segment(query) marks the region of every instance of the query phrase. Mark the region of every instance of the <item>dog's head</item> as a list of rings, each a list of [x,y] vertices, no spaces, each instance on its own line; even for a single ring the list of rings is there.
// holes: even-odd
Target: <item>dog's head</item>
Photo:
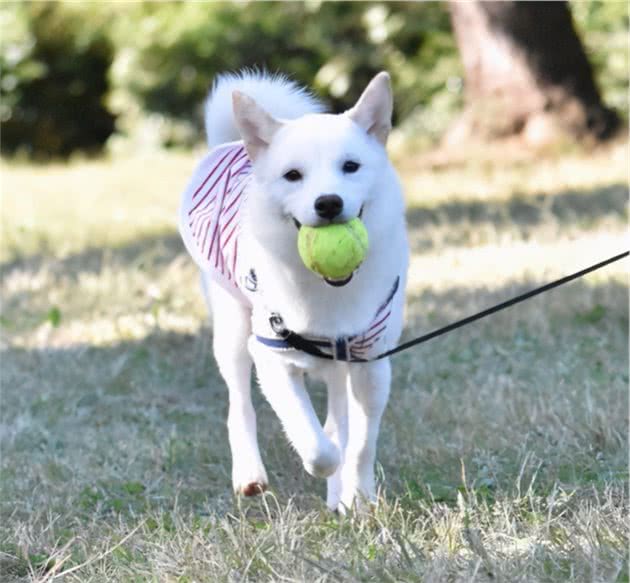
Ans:
[[[310,114],[294,120],[275,119],[245,94],[235,91],[233,95],[234,117],[248,153],[253,162],[255,176],[266,199],[254,202],[258,209],[265,208],[267,218],[281,220],[288,224],[316,226],[334,222],[345,222],[359,216],[377,194],[379,179],[387,160],[384,148],[390,130],[393,103],[389,75],[383,72],[377,75],[369,84],[354,107],[342,115],[322,114]]]

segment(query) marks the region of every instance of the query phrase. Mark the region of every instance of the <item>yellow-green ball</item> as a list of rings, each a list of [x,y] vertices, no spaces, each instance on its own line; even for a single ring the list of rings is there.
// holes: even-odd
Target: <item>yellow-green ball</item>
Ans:
[[[346,223],[340,224],[331,224],[319,227],[302,226],[299,231],[298,238],[298,251],[303,262],[308,269],[328,279],[335,280],[343,280],[350,276],[364,260],[368,250],[368,235],[365,227],[358,217]]]

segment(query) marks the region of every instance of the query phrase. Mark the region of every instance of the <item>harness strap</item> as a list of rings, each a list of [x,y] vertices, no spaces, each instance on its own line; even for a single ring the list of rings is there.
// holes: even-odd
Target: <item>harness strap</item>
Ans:
[[[495,313],[531,298],[567,283],[610,264],[630,256],[630,251],[625,251],[579,271],[548,283],[512,298],[508,300],[419,337],[411,340],[369,359],[348,358],[347,362],[367,362],[382,359],[427,341]],[[291,342],[287,344],[287,348],[292,347],[297,348],[315,356],[327,359],[333,359],[330,355],[323,354],[319,355],[312,351],[314,347],[310,341],[288,330],[288,337],[292,337]],[[261,342],[266,343],[272,340],[258,337]],[[296,336],[299,344],[295,343]],[[303,345],[307,348],[299,348]]]
[[[256,339],[264,345],[277,350],[284,350],[295,349],[323,359],[350,362],[367,362],[368,359],[359,357],[354,350],[352,343],[356,341],[360,342],[365,335],[370,334],[371,328],[363,335],[342,336],[337,338],[315,339],[303,336],[287,328],[284,323],[283,319],[279,313],[273,312],[269,318],[269,324],[276,337],[272,338],[256,335]],[[385,331],[382,326],[388,315],[383,318],[382,314],[393,299],[399,287],[400,277],[397,277],[385,300],[377,309],[372,324],[378,330],[371,335],[377,335]],[[330,350],[329,354],[321,349]]]

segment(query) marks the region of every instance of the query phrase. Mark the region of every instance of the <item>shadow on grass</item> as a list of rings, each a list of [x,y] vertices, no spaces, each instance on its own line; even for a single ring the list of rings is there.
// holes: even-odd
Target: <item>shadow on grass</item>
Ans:
[[[185,249],[178,233],[172,232],[149,235],[116,247],[90,247],[80,252],[61,258],[45,254],[39,254],[0,264],[2,311],[0,326],[9,334],[29,332],[48,320],[56,326],[61,318],[75,318],[82,313],[90,317],[104,300],[98,297],[102,290],[100,286],[81,296],[81,278],[86,275],[103,279],[102,287],[109,285],[122,291],[121,287],[114,284],[119,274],[138,276],[138,280],[152,281],[165,276],[169,267],[178,269],[189,266],[193,273],[194,265]],[[128,309],[146,295],[146,290],[139,291],[130,284],[127,295],[120,294],[120,309]],[[21,278],[36,274],[44,277],[46,283],[34,286],[19,284],[17,290],[10,290],[11,285],[7,282],[12,275]],[[56,289],[56,300],[51,302],[51,287]],[[147,297],[147,314],[150,310],[151,299]],[[135,281],[129,276],[128,282]]]
[[[570,190],[554,194],[522,195],[515,193],[508,201],[459,201],[447,202],[430,208],[412,207],[407,212],[408,229],[421,237],[424,231],[436,226],[459,227],[464,225],[479,226],[483,224],[492,225],[496,228],[513,227],[520,229],[526,234],[542,224],[558,224],[560,229],[571,226],[587,227],[604,218],[611,218],[615,220],[626,220],[629,191],[627,184],[614,184],[603,187],[580,190]],[[430,237],[423,237],[421,241],[414,241],[416,250],[430,248],[435,245]],[[458,231],[454,230],[447,238],[449,243],[458,244],[467,242],[457,240]]]
[[[176,231],[163,233],[151,234],[123,244],[111,247],[89,247],[79,252],[60,259],[54,256],[53,252],[47,253],[41,253],[26,257],[22,257],[0,264],[0,277],[6,277],[16,270],[30,272],[37,272],[45,263],[53,274],[75,276],[80,273],[99,273],[105,265],[135,269],[158,268],[167,265],[179,255],[187,254],[181,238]]]
[[[407,305],[414,310],[407,318],[407,331],[418,326],[444,326],[459,318],[466,317],[549,283],[549,279],[541,280],[529,278],[512,282],[501,287],[455,287],[442,291],[438,291],[428,288],[416,293],[407,293]],[[623,315],[627,325],[628,313],[628,285],[617,281],[599,282],[593,283],[578,279],[512,306],[498,313],[501,314],[516,314],[530,306],[536,306],[543,314],[548,304],[553,312],[560,307],[563,313],[569,311],[575,306],[574,312],[579,320],[583,311],[593,311],[592,315],[583,317],[584,323],[596,323],[605,318],[608,313],[602,305],[608,303],[615,308],[619,308],[619,315]],[[492,322],[496,315],[491,315],[480,322]],[[627,264],[630,259],[626,258],[621,260]],[[589,306],[592,300],[596,302]]]
[[[174,391],[173,399],[187,399],[186,391],[204,387],[208,378],[222,385],[211,353],[212,331],[204,326],[199,334],[183,334],[157,328],[143,339],[124,341],[104,346],[77,345],[67,348],[28,348],[10,347],[0,350],[0,356],[7,364],[6,371],[19,369],[21,378],[40,378],[45,374],[48,383],[54,383],[55,371],[61,375],[57,389],[63,392],[67,374],[76,370],[77,377],[68,384],[81,383],[81,379],[90,378],[89,372],[94,369],[94,387],[123,394],[132,386],[139,389],[144,385],[155,389],[161,387],[166,391]],[[502,317],[522,322],[534,335],[536,326],[544,322],[546,335],[550,333],[549,326],[559,333],[565,326],[578,332],[582,327],[596,333],[601,326],[618,328],[622,333],[628,327],[628,284],[616,280],[592,283],[579,280],[439,337],[446,340],[464,334],[478,336],[482,341],[484,332],[490,332],[495,338],[506,332],[498,323]],[[431,331],[545,283],[534,279],[497,288],[456,287],[439,292],[429,289],[407,296],[408,316],[401,342]],[[15,387],[5,386],[4,395],[9,398]],[[412,348],[403,354],[411,357],[418,348]],[[424,346],[430,347],[441,340],[435,339]],[[33,386],[36,392],[39,386],[36,382]],[[533,313],[537,319],[529,321]]]
[[[581,191],[574,190],[552,194],[542,194],[534,196],[521,196],[516,194],[509,200],[500,202],[464,201],[447,202],[432,208],[413,207],[407,210],[407,221],[413,246],[416,250],[434,247],[437,243],[431,237],[430,228],[444,226],[453,226],[452,235],[439,244],[469,244],[464,238],[460,240],[456,227],[466,224],[477,226],[486,223],[499,228],[515,226],[526,230],[550,222],[565,226],[579,226],[583,228],[600,219],[608,217],[621,221],[627,215],[628,186],[623,184],[613,184],[609,186]],[[15,270],[34,272],[46,264],[54,274],[74,276],[83,272],[99,272],[104,265],[127,267],[136,269],[157,268],[168,264],[181,254],[187,254],[177,231],[146,236],[122,245],[108,248],[92,247],[60,259],[54,257],[54,251],[21,258],[0,264],[0,276],[5,277]]]
[[[146,498],[161,500],[177,495],[182,503],[199,510],[210,497],[229,494],[229,454],[226,428],[227,392],[210,353],[210,331],[195,335],[156,331],[145,338],[106,346],[40,349],[9,348],[0,353],[3,363],[3,425],[12,445],[5,449],[16,483],[25,483],[19,461],[26,458],[59,487],[76,475],[91,475],[95,486],[84,485],[77,495],[82,504],[116,511],[119,504],[144,504]],[[433,484],[433,497],[451,500],[460,460],[479,456],[496,446],[495,433],[505,451],[518,451],[522,445],[522,434],[509,427],[484,437],[484,427],[496,422],[491,404],[470,396],[470,379],[478,379],[482,390],[493,394],[492,379],[513,377],[519,385],[538,387],[539,377],[528,377],[529,371],[544,371],[545,378],[558,377],[558,386],[601,387],[603,391],[627,372],[627,286],[617,282],[595,285],[579,282],[555,293],[555,302],[535,300],[526,304],[529,310],[514,309],[394,358],[393,399],[384,423],[382,440],[388,451],[386,469],[391,494],[401,495],[414,486],[417,497],[427,481]],[[283,438],[279,423],[257,389],[254,397],[259,416],[261,446],[274,487],[283,496],[323,489],[323,482],[309,478]],[[513,286],[490,293],[483,289],[455,289],[438,294],[427,292],[411,299],[411,305],[426,304],[432,308],[411,319],[404,336],[411,337],[466,314],[472,299],[486,306],[515,292]],[[437,388],[445,403],[467,403],[464,417],[450,405],[436,416],[423,406],[437,397],[428,395]],[[571,360],[592,359],[585,371],[564,369],[568,353]],[[519,470],[518,461],[505,465],[504,483],[513,483]],[[313,395],[316,408],[323,417],[325,398],[320,386]],[[566,401],[547,406],[562,418]],[[609,362],[602,363],[602,338],[608,344]],[[557,422],[550,416],[540,419],[532,430],[540,431],[540,424]],[[426,458],[417,461],[415,452],[426,450]],[[414,425],[421,419],[426,430],[418,431]],[[453,440],[469,443],[453,449]],[[437,491],[440,484],[448,485],[447,493]],[[425,476],[413,486],[419,471]],[[534,281],[522,285],[535,287]]]

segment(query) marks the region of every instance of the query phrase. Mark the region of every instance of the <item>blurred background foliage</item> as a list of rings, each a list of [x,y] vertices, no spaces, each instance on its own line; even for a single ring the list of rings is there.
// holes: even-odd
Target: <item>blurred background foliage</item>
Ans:
[[[0,120],[2,124],[2,151],[11,153],[21,149],[33,157],[52,156],[66,156],[77,150],[88,152],[98,151],[115,130],[115,116],[108,106],[106,99],[111,87],[110,71],[115,55],[115,48],[108,34],[106,17],[100,10],[90,14],[82,5],[43,3],[10,4],[4,3],[0,9],[0,36],[2,47],[0,54]]]
[[[442,134],[462,103],[462,72],[445,2],[308,2],[154,2],[132,3],[50,2],[4,3],[0,8],[0,40],[2,151],[34,157],[66,156],[75,152],[93,152],[106,144],[110,149],[193,146],[203,139],[202,117],[203,101],[216,73],[250,66],[289,73],[295,80],[313,87],[335,112],[349,108],[372,75],[384,68],[391,72],[396,93],[396,120],[402,136],[412,136],[418,144],[431,144]],[[627,117],[628,57],[627,45],[628,10],[625,2],[589,0],[572,3],[574,18],[596,72],[605,101]]]
[[[621,113],[624,119],[628,121],[628,106],[629,72],[630,66],[628,46],[629,22],[629,9],[626,1],[595,0],[585,1],[578,0],[570,3],[573,17],[595,74],[604,102]]]

